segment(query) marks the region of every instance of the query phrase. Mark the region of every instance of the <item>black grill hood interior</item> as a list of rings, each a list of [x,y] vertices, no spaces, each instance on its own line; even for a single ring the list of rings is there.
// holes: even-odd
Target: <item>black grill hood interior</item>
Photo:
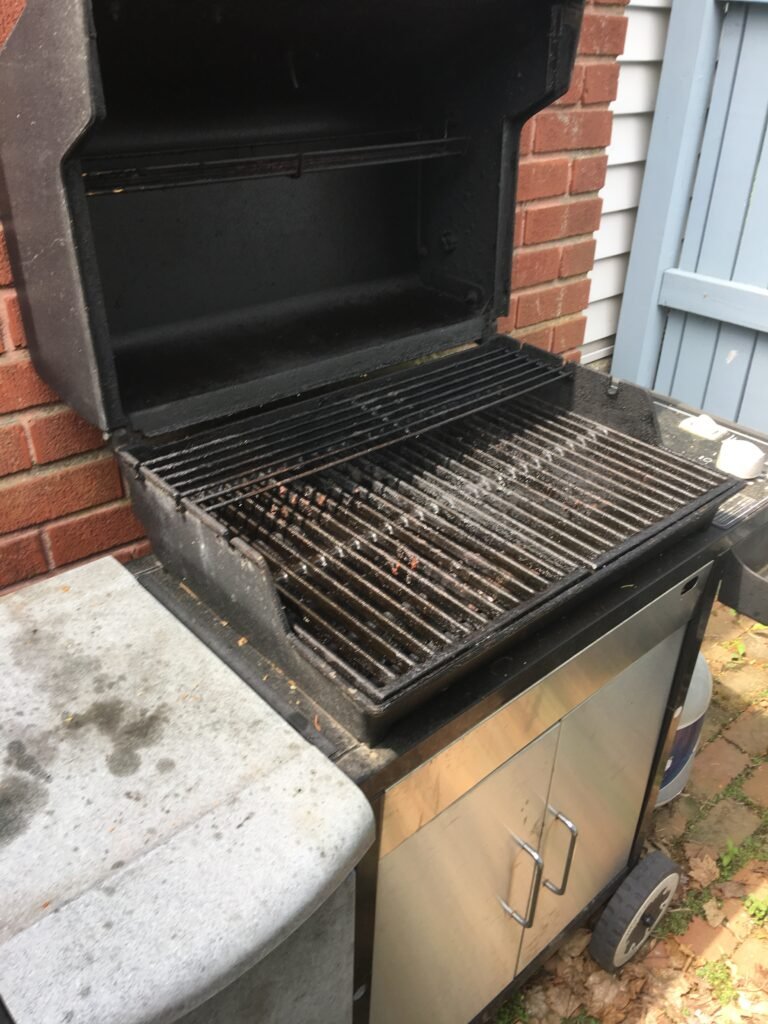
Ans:
[[[260,0],[56,0],[30,0],[0,59],[0,137],[13,253],[20,270],[33,356],[43,376],[88,419],[107,430],[129,426],[151,435],[216,418],[487,336],[508,302],[519,135],[525,120],[568,88],[583,5],[577,0]]]

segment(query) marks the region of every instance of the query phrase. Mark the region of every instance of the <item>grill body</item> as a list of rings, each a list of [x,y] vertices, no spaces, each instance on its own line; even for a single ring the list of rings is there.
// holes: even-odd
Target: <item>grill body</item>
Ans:
[[[621,396],[608,394],[609,382],[585,370],[569,369],[500,339],[346,389],[128,453],[135,499],[162,560],[231,615],[247,639],[255,639],[285,673],[309,688],[343,725],[368,741],[381,736],[394,722],[473,666],[510,644],[572,599],[624,571],[637,559],[710,520],[720,502],[740,485],[657,445],[641,392],[626,387]]]

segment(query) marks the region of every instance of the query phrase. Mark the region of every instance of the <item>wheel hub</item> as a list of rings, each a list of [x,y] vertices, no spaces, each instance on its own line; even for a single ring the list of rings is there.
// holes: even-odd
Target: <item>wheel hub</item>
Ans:
[[[631,958],[647,938],[651,930],[664,914],[675,892],[677,879],[673,877],[662,881],[650,894],[638,910],[618,946],[615,957],[615,966],[621,966]]]

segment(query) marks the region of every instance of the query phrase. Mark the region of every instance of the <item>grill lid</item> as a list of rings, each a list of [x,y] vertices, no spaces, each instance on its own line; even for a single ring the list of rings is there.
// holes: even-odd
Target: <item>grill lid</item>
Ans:
[[[55,4],[30,0],[0,59],[0,144],[14,231],[11,246],[19,269],[33,356],[43,376],[87,418],[107,430],[127,425],[156,434],[233,413],[486,336],[508,302],[519,133],[527,117],[567,89],[578,36],[582,0],[369,0],[365,2],[288,0],[71,0]]]

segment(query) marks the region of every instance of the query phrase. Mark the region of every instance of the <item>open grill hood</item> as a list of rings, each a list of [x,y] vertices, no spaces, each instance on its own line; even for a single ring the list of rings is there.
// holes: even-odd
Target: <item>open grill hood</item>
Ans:
[[[153,435],[223,416],[483,337],[508,305],[518,138],[525,119],[567,89],[583,7],[578,0],[296,0],[30,0],[0,59],[2,161],[32,354],[43,377],[89,420],[107,431],[126,426]]]

